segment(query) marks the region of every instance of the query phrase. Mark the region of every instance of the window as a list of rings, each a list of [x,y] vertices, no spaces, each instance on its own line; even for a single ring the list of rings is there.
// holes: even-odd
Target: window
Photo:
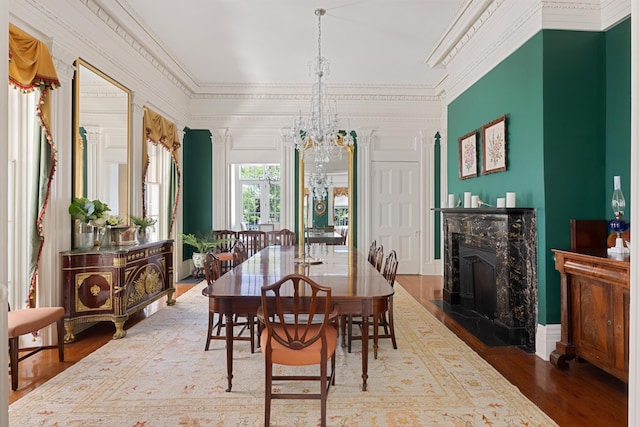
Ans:
[[[156,219],[156,224],[152,233],[152,239],[165,239],[169,238],[168,228],[171,222],[172,210],[170,195],[170,178],[172,162],[171,153],[161,145],[147,142],[149,161],[145,185],[146,185],[146,216]]]
[[[271,224],[280,222],[280,165],[264,164],[243,164],[234,166],[237,181],[234,206],[240,206],[234,216],[236,224],[241,224],[241,228],[252,229],[258,229],[258,224]]]
[[[334,226],[348,226],[348,215],[349,211],[348,202],[348,196],[344,195],[340,196],[336,196],[334,199]]]

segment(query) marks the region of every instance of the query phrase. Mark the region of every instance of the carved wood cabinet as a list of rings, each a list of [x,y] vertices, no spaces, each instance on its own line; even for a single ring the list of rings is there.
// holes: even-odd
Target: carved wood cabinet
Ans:
[[[629,318],[630,296],[630,264],[628,255],[607,255],[606,248],[600,249],[581,249],[573,251],[552,250],[555,254],[555,266],[561,275],[561,340],[556,343],[556,349],[550,355],[551,363],[561,369],[568,368],[567,361],[576,358],[583,359],[628,383],[629,359]]]
[[[116,329],[113,339],[125,337],[124,323],[133,314],[165,295],[169,296],[166,304],[171,305],[175,304],[173,281],[173,240],[166,240],[124,247],[111,247],[95,249],[80,249],[61,252],[63,300],[65,311],[65,342],[75,341],[74,329],[77,324],[101,321],[112,321]]]

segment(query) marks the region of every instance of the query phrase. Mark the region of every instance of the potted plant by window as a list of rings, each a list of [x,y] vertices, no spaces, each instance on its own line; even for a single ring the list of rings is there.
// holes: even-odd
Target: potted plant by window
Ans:
[[[79,248],[90,248],[94,246],[95,236],[95,226],[94,221],[102,219],[106,212],[110,211],[108,205],[98,200],[90,200],[84,197],[74,197],[68,209],[69,214],[75,222],[74,227],[74,247]]]
[[[151,234],[154,230],[154,226],[157,221],[155,218],[149,217],[139,217],[131,215],[130,218],[131,222],[137,227],[137,240],[141,243],[146,243],[149,241]]]
[[[199,233],[195,234],[191,233],[179,233],[179,236],[182,237],[184,244],[194,247],[197,250],[192,253],[192,259],[194,266],[193,276],[195,277],[199,276],[202,270],[205,257],[207,252],[215,249],[229,240],[227,239],[213,239],[213,232],[209,231],[208,233],[204,234]]]

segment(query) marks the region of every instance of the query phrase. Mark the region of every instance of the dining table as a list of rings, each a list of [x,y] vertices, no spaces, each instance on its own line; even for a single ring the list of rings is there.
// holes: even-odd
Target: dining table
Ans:
[[[261,290],[262,286],[271,284],[292,273],[304,274],[319,284],[331,288],[331,299],[338,309],[339,315],[362,315],[362,390],[367,391],[369,331],[369,315],[374,318],[374,345],[377,344],[377,318],[388,309],[388,298],[394,294],[393,288],[378,270],[368,262],[367,256],[355,247],[335,245],[309,246],[305,250],[303,245],[297,246],[269,246],[263,249],[244,262],[238,265],[203,290],[203,294],[209,297],[210,310],[220,313],[225,316],[227,378],[228,382],[226,391],[230,392],[232,388],[233,370],[233,319],[236,314],[256,313],[261,304]],[[342,321],[342,345],[345,346],[345,327]]]

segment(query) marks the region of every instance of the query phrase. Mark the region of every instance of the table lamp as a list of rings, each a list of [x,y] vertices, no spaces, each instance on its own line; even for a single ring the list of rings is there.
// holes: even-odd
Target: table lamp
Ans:
[[[617,233],[616,243],[614,247],[608,248],[608,252],[611,253],[622,254],[629,253],[629,249],[625,247],[622,235],[623,232],[629,229],[629,224],[626,220],[622,220],[626,204],[621,188],[620,181],[620,176],[614,176],[614,191],[612,196],[611,205],[615,219],[610,220],[608,225],[609,229],[616,233]]]

